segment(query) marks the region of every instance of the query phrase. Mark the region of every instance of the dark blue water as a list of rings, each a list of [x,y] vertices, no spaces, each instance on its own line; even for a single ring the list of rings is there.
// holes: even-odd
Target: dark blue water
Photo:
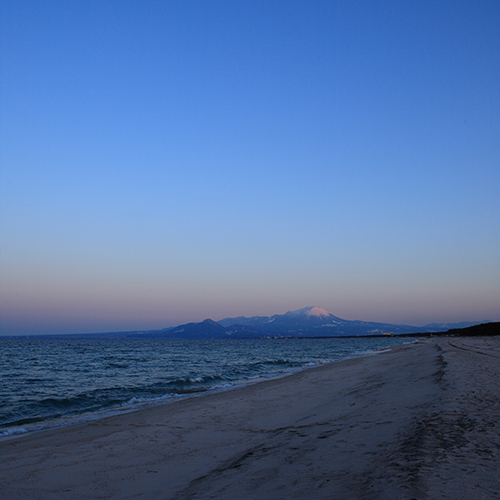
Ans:
[[[0,437],[12,435],[99,417],[163,402],[200,392],[224,390],[263,378],[282,375],[320,364],[375,352],[409,340],[396,338],[358,339],[297,339],[217,340],[101,339],[0,338]]]

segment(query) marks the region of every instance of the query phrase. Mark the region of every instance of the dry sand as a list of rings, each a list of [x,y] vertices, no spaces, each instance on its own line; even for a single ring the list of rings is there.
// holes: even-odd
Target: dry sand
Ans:
[[[500,337],[484,338],[438,338],[398,347],[379,355],[327,365],[284,378],[264,382],[229,392],[209,395],[82,425],[35,434],[0,442],[0,498],[9,500],[64,499],[264,499],[500,499]]]

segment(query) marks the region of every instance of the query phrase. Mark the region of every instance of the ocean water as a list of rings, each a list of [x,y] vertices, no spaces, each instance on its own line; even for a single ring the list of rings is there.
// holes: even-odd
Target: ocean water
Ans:
[[[281,376],[324,363],[333,362],[352,357],[374,354],[391,346],[412,341],[406,338],[318,339],[192,340],[143,339],[0,338],[0,438],[98,418],[162,403],[202,392],[227,390],[265,378]]]

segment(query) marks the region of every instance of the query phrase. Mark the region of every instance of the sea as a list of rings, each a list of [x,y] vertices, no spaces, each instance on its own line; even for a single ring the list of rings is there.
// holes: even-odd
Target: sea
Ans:
[[[414,341],[408,338],[389,337],[385,338],[257,339],[202,340],[74,338],[0,337],[0,439],[56,427],[66,426],[174,401],[202,393],[232,390],[243,385],[275,377],[281,377],[309,368],[350,358],[377,354],[393,346]]]

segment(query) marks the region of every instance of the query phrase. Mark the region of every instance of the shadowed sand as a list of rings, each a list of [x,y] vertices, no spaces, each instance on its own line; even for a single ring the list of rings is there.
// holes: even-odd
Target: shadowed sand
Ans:
[[[442,499],[500,499],[500,337],[484,338],[438,338],[398,347],[379,355],[327,365],[290,376],[223,393],[202,396],[167,405],[86,424],[27,436],[0,442],[0,497],[7,499],[228,499]]]

